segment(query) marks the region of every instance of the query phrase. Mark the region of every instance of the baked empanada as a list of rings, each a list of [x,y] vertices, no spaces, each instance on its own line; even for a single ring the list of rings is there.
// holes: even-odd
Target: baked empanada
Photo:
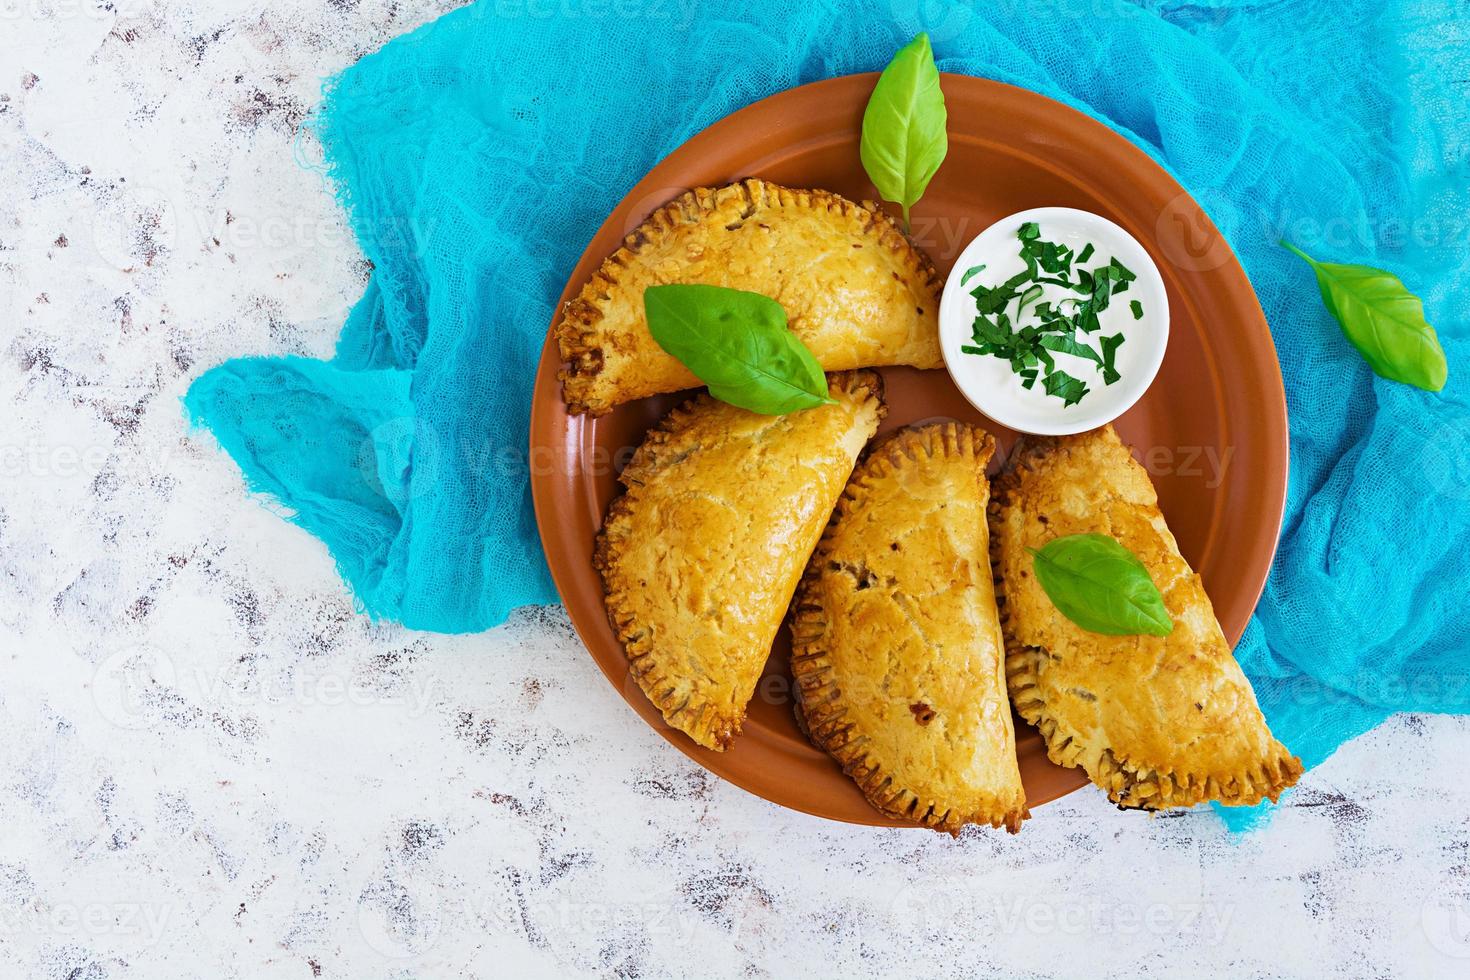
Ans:
[[[1157,495],[1148,476],[1110,426],[1074,437],[1024,439],[1013,449],[1006,471],[996,482],[990,509],[992,558],[1006,641],[1009,689],[1018,713],[1041,730],[1053,763],[1080,768],[1121,807],[1156,810],[1214,800],[1230,805],[1251,805],[1276,797],[1299,778],[1303,766],[1269,732],[1250,685],[1231,653],[1200,580],[1184,560],[1157,506]],[[1110,534],[1143,561],[1175,623],[1170,636],[1109,636],[1086,631],[1061,615],[1038,583],[1029,551],[1059,537],[1086,532]]]
[[[729,186],[690,190],[653,213],[602,266],[566,308],[556,331],[561,356],[568,366],[561,372],[564,399],[571,413],[604,414],[615,406],[638,398],[698,386],[699,380],[653,340],[644,317],[643,292],[647,286],[675,283],[707,284],[758,292],[777,300],[786,310],[791,328],[828,372],[896,364],[938,369],[942,364],[936,323],[942,282],[930,260],[909,241],[892,218],[877,205],[859,205],[823,190],[794,190],[753,178]]]
[[[724,750],[739,731],[745,712],[806,563],[862,448],[875,432],[885,411],[880,377],[871,371],[829,376],[829,390],[836,403],[780,416],[759,415],[700,395],[674,411],[649,434],[619,478],[627,490],[613,501],[595,545],[594,562],[604,580],[607,612],[629,658],[632,675],[668,723],[709,749]]]
[[[984,471],[995,445],[985,430],[952,421],[905,430],[877,447],[854,472],[803,578],[794,608],[792,670],[797,683],[799,717],[814,743],[832,755],[880,812],[956,834],[965,823],[983,823],[1016,831],[1027,814],[1017,760],[1011,707],[1006,692],[1003,649],[987,549],[986,506],[990,488]]]

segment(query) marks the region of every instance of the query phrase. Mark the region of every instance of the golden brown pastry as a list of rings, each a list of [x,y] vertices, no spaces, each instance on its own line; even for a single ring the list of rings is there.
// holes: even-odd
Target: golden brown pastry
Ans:
[[[1006,695],[1003,650],[987,550],[986,509],[989,489],[984,470],[995,448],[991,437],[979,428],[949,421],[903,431],[874,450],[852,476],[800,586],[793,618],[792,671],[797,683],[799,717],[814,742],[835,757],[880,812],[956,834],[965,823],[982,823],[1017,831],[1027,812],[1017,761],[1011,707]]]
[[[647,436],[620,478],[627,491],[613,501],[596,543],[593,562],[603,576],[609,618],[628,655],[633,676],[667,721],[705,747],[723,751],[737,734],[799,578],[857,458],[885,414],[880,377],[871,371],[829,376],[832,404],[780,416],[759,415],[701,395],[675,410]]]
[[[1276,797],[1299,778],[1303,766],[1269,732],[1249,682],[1234,659],[1198,576],[1187,565],[1157,506],[1157,496],[1148,476],[1110,426],[1074,437],[1023,439],[1013,450],[990,505],[991,548],[1006,641],[1009,689],[1016,711],[1041,730],[1053,763],[1083,769],[1120,807],[1156,810],[1213,800],[1229,805],[1251,805]],[[1039,548],[1054,538],[1085,532],[1109,534],[1140,558],[1161,593],[1175,626],[1170,636],[1111,636],[1088,632],[1064,618],[1038,584],[1027,548]]]
[[[601,267],[566,308],[556,331],[561,356],[568,366],[561,372],[564,399],[571,413],[604,414],[617,405],[640,397],[698,386],[698,379],[653,340],[644,317],[643,292],[647,286],[676,283],[707,284],[758,292],[777,300],[786,310],[791,328],[828,372],[896,364],[936,369],[943,364],[936,329],[942,281],[927,257],[911,244],[893,219],[876,204],[859,205],[823,190],[794,190],[753,178],[726,187],[690,190],[652,214]]]

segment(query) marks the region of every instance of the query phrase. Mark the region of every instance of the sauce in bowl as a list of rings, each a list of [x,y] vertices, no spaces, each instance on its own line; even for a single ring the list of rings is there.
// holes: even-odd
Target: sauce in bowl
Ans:
[[[941,347],[949,374],[968,401],[989,418],[1017,431],[1049,435],[1072,434],[1107,424],[1131,407],[1154,380],[1167,346],[1169,319],[1167,295],[1158,268],[1142,245],[1118,225],[1098,215],[1072,208],[1050,207],[1021,212],[996,222],[973,240],[960,255],[945,286],[939,314]]]

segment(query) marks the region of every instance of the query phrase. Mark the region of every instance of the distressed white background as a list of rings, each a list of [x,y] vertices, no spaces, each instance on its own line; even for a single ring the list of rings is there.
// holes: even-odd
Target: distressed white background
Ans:
[[[557,609],[527,610],[488,635],[448,639],[371,624],[356,614],[321,545],[246,497],[234,466],[205,440],[187,438],[176,399],[199,371],[232,355],[291,352],[325,357],[366,270],[319,178],[296,163],[298,127],[325,76],[440,10],[379,0],[307,0],[280,10],[241,0],[0,0],[0,860],[0,976],[53,978],[296,977],[937,975],[1074,976],[1465,976],[1470,973],[1470,721],[1402,716],[1309,774],[1267,830],[1232,840],[1208,811],[1155,819],[1114,811],[1091,789],[1040,810],[1018,838],[975,832],[962,839],[845,827],[781,810],[703,773],[638,720],[606,684]],[[562,4],[536,10],[594,16],[599,7]]]

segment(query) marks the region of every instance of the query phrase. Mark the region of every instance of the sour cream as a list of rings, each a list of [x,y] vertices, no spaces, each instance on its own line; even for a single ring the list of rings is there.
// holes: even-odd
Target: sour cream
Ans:
[[[944,289],[939,316],[940,342],[946,366],[957,387],[975,408],[991,419],[1016,431],[1047,435],[1071,434],[1098,427],[1121,416],[1144,394],[1156,375],[1166,350],[1169,330],[1168,301],[1162,277],[1147,250],[1122,227],[1098,215],[1073,208],[1049,207],[1019,212],[993,224],[973,240],[958,257]],[[1029,221],[1039,225],[1040,239],[1071,247],[1078,255],[1091,243],[1094,250],[1085,262],[1073,262],[1073,281],[1079,268],[1094,269],[1114,258],[1137,276],[1124,293],[1112,296],[1109,307],[1099,314],[1100,330],[1076,338],[1097,349],[1100,337],[1120,333],[1125,337],[1115,356],[1119,380],[1107,386],[1097,365],[1083,357],[1054,352],[1055,367],[1086,383],[1089,390],[1079,403],[1068,406],[1044,389],[1041,375],[1029,391],[1005,358],[963,352],[961,346],[974,346],[972,331],[978,308],[972,292],[978,284],[993,288],[1026,269],[1017,232]],[[1061,286],[1043,284],[1039,302],[1078,298],[1080,294]],[[961,285],[965,272],[981,264],[985,267]],[[1135,319],[1131,302],[1141,303],[1142,317]],[[1037,322],[1028,312],[1015,327]],[[1006,310],[1014,312],[1014,300]]]

